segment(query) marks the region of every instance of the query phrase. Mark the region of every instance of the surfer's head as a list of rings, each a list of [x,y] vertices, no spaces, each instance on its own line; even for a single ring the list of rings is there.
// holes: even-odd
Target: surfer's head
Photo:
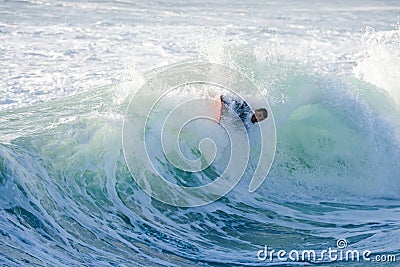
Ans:
[[[253,123],[260,122],[264,120],[268,117],[268,113],[266,109],[264,108],[259,108],[258,110],[257,108],[252,116],[251,121]]]

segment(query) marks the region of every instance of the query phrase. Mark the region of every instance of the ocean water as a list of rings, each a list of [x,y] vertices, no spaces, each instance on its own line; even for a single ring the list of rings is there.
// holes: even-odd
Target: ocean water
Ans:
[[[398,266],[393,263],[376,262],[376,255],[394,255],[400,261],[400,6],[399,1],[292,1],[285,3],[278,1],[142,1],[0,1],[0,266],[270,266],[317,265],[336,266]],[[253,194],[248,191],[249,177],[245,176],[231,192],[211,204],[188,208],[170,206],[148,196],[135,182],[133,175],[145,175],[146,169],[139,161],[133,173],[129,172],[123,153],[122,134],[126,108],[133,94],[156,73],[178,63],[199,61],[223,64],[242,72],[257,86],[268,100],[276,125],[276,154],[271,170],[263,184]],[[372,252],[372,262],[334,261],[326,257],[319,261],[281,262],[277,258],[260,261],[257,254],[267,246],[277,251],[338,249],[336,242],[345,238],[349,249]],[[193,186],[215,179],[215,173],[206,170],[198,176],[176,171],[160,156],[158,142],[150,143],[149,150],[158,160],[157,167],[170,181]],[[198,151],[191,149],[213,129],[202,125],[188,132],[184,148],[188,157],[196,158]],[[217,154],[215,168],[229,161],[228,153]],[[230,148],[222,135],[215,135],[217,142],[224,151]],[[166,105],[171,107],[177,99],[167,100]],[[183,95],[200,93],[187,89]],[[139,160],[146,156],[138,153]]]

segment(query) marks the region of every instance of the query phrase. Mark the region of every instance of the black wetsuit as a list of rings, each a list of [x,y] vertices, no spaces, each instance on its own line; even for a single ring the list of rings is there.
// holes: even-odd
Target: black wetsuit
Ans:
[[[221,95],[221,100],[225,105],[233,110],[239,117],[243,123],[246,129],[249,130],[252,124],[251,120],[252,116],[253,116],[253,112],[247,103],[243,100],[238,97],[229,95],[223,95],[222,97]]]

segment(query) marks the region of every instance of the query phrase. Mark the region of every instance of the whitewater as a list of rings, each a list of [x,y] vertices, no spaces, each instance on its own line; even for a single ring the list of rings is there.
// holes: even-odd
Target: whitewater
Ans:
[[[271,266],[315,265],[338,266],[397,266],[400,256],[400,5],[397,1],[291,1],[286,3],[254,1],[150,1],[146,2],[120,1],[12,1],[0,0],[0,266]],[[136,178],[153,177],[143,162],[146,156],[138,150],[131,151],[136,165],[128,167],[123,142],[124,121],[133,96],[148,80],[174,66],[198,62],[221,64],[242,73],[257,87],[268,102],[276,131],[262,137],[268,146],[277,145],[269,174],[256,191],[249,193],[250,176],[248,172],[228,194],[211,203],[194,207],[176,207],[150,197],[137,182]],[[231,145],[222,131],[212,123],[188,124],[182,136],[182,152],[191,160],[199,158],[198,143],[206,137],[215,141],[215,161],[198,173],[188,173],[173,166],[160,148],[161,127],[165,110],[160,108],[148,126],[147,145],[156,169],[172,183],[193,187],[210,183],[228,162]],[[266,246],[275,250],[323,250],[338,247],[338,240],[345,240],[348,249],[372,251],[371,260],[378,255],[394,255],[398,262],[333,261],[326,257],[318,261],[261,261],[256,254]],[[203,85],[182,87],[177,95],[164,99],[161,106],[169,111],[185,99],[219,93],[217,87]],[[249,94],[248,102],[258,102],[257,96],[251,95],[248,88],[242,88],[242,94]],[[261,155],[250,141],[250,158]],[[166,137],[175,127],[165,129]],[[151,91],[142,102],[150,101]]]

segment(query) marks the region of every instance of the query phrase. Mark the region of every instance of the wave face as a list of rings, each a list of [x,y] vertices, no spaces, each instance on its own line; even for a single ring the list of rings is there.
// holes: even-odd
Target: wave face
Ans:
[[[217,201],[201,207],[183,208],[170,206],[149,197],[136,183],[125,162],[122,144],[123,123],[127,104],[134,92],[159,69],[151,69],[142,76],[133,70],[130,76],[113,84],[80,92],[81,87],[74,84],[61,84],[68,96],[53,99],[61,87],[49,86],[43,94],[18,91],[18,83],[38,87],[36,76],[23,75],[24,79],[8,77],[7,96],[0,113],[0,264],[7,266],[245,266],[283,264],[277,261],[259,262],[256,253],[266,245],[276,250],[309,249],[321,250],[336,247],[337,239],[346,238],[350,248],[400,256],[398,241],[400,237],[400,188],[398,167],[400,163],[399,90],[399,29],[367,30],[362,37],[353,28],[344,32],[341,23],[336,30],[326,28],[329,23],[315,19],[320,15],[308,14],[303,23],[291,24],[293,32],[281,32],[282,23],[278,17],[269,21],[278,28],[254,28],[245,18],[241,21],[249,27],[231,26],[232,32],[225,32],[226,40],[204,43],[198,54],[191,52],[189,43],[180,50],[171,43],[159,46],[167,63],[175,54],[180,60],[184,53],[194,53],[197,59],[215,61],[231,66],[245,74],[257,85],[268,100],[275,119],[277,139],[275,160],[266,181],[253,193],[248,193],[249,177],[245,175],[233,190]],[[210,124],[193,125],[184,136],[182,150],[189,159],[198,159],[198,142],[206,136],[216,141],[220,152],[211,166],[200,173],[189,175],[170,166],[159,150],[158,140],[148,146],[157,160],[157,169],[171,181],[188,186],[197,186],[212,181],[218,171],[229,159],[230,143]],[[109,34],[120,28],[118,23],[108,23],[100,21],[90,34],[81,29],[82,40],[95,40],[99,29]],[[81,82],[88,87],[98,74],[100,82],[114,82],[105,72],[91,73],[88,69]],[[202,94],[202,90],[187,90],[175,98],[164,100],[167,110],[187,95]],[[239,41],[252,39],[252,30],[269,38],[268,49],[259,38],[252,45]],[[66,57],[87,55],[88,62],[99,55],[91,55],[90,48],[72,51]],[[114,9],[121,10],[127,6],[139,15],[144,9],[129,3],[117,2]],[[333,49],[342,49],[340,58],[333,58],[338,51],[318,53],[325,50],[322,40],[327,41]],[[239,16],[248,9],[224,3],[219,7],[228,7]],[[11,34],[12,24],[3,25],[0,34],[3,39]],[[362,46],[356,54],[347,42],[361,40]],[[389,18],[393,7],[372,10]],[[319,29],[315,35],[298,39],[305,29],[312,35],[314,23]],[[166,11],[160,20],[166,22],[179,15]],[[29,106],[12,101],[19,97],[33,99]],[[371,12],[371,8],[351,8],[349,14]],[[145,167],[138,163],[133,175],[146,175]],[[50,1],[48,6],[65,12],[69,4],[58,6]],[[41,3],[28,2],[25,13],[36,14],[30,9]],[[206,16],[201,21],[217,23],[216,17]],[[148,138],[158,131],[159,124],[156,120]],[[174,39],[182,36],[179,28],[171,31]],[[306,58],[301,56],[309,44],[316,45],[317,49],[310,47]],[[86,11],[99,16],[94,6],[88,5]],[[231,19],[227,13],[221,19],[226,25]],[[352,33],[351,40],[343,43],[339,40]],[[71,80],[77,79],[79,70],[73,69]],[[45,63],[56,59],[46,52]],[[255,3],[250,9],[261,19]],[[153,41],[151,33],[145,33],[146,40]],[[96,23],[95,17],[81,23]],[[74,59],[61,68],[76,64]],[[62,27],[56,23],[53,34]],[[43,39],[39,30],[34,38]],[[149,51],[156,51],[152,45],[147,44]],[[281,45],[286,40],[290,50]],[[36,56],[26,55],[29,62]],[[51,26],[43,26],[48,33]],[[26,34],[32,33],[26,25]],[[122,14],[120,24],[127,15]],[[349,20],[343,17],[343,25]]]

